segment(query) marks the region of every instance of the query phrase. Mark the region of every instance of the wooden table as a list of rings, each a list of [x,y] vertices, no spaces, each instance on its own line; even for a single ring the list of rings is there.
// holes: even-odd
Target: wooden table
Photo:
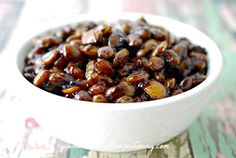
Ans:
[[[235,73],[236,65],[236,0],[180,0],[176,1],[172,0],[161,0],[157,1],[153,0],[140,0],[112,1],[104,0],[103,5],[110,14],[114,11],[137,11],[150,13],[165,16],[188,23],[198,28],[207,34],[217,43],[221,50],[224,57],[224,68],[215,91],[211,96],[210,102],[197,120],[184,132],[175,138],[165,143],[169,145],[169,149],[156,149],[149,155],[147,154],[148,150],[144,150],[127,153],[107,153],[92,151],[80,148],[64,150],[60,147],[68,145],[64,142],[55,138],[54,149],[46,154],[44,153],[42,157],[71,158],[154,158],[167,158],[165,157],[176,158],[232,158],[236,157],[236,77]],[[81,0],[73,0],[68,2],[65,8],[73,7],[73,10],[69,14],[54,13],[48,6],[43,11],[41,7],[48,3],[46,0],[44,5],[40,5],[38,1],[31,1],[27,2],[24,8],[18,24],[7,47],[9,51],[16,41],[12,37],[23,37],[23,34],[30,34],[39,28],[46,27],[51,24],[52,19],[60,20],[60,16],[67,17],[74,16],[78,13],[91,12],[95,12],[102,11],[98,4],[102,1],[89,0],[91,1]],[[25,29],[26,23],[31,26],[29,31]],[[45,17],[47,8],[50,14],[49,16]],[[105,6],[105,4],[111,5],[111,7]],[[56,8],[56,11],[61,10]],[[42,10],[44,13],[40,13]]]

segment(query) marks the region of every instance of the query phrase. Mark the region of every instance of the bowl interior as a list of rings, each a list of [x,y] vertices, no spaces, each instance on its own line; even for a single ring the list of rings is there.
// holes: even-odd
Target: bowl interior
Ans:
[[[109,108],[119,109],[145,108],[152,106],[161,106],[165,104],[174,102],[187,97],[196,93],[200,93],[202,89],[208,88],[214,82],[215,82],[219,75],[222,68],[222,56],[218,48],[212,40],[200,31],[193,27],[189,25],[182,23],[178,21],[163,17],[152,15],[147,14],[131,13],[118,13],[120,14],[104,15],[92,15],[90,14],[80,15],[76,18],[72,20],[71,19],[63,21],[64,24],[72,24],[81,21],[91,20],[92,21],[97,21],[104,20],[109,23],[117,21],[121,19],[133,20],[137,20],[138,18],[143,17],[150,23],[155,25],[159,25],[165,28],[178,37],[185,37],[189,39],[193,43],[201,46],[207,49],[208,53],[209,62],[209,66],[207,75],[207,79],[199,85],[192,89],[188,91],[178,95],[153,101],[149,101],[149,104],[145,104],[145,102],[137,103],[129,103],[124,106],[120,106],[116,104],[106,103],[107,104],[111,104]],[[73,100],[58,96],[47,92],[36,87],[30,83],[23,77],[22,72],[24,65],[24,61],[27,54],[32,47],[31,42],[32,38],[26,42],[22,44],[19,50],[16,58],[17,62],[18,75],[24,80],[24,84],[26,84],[40,93],[41,95],[45,94],[56,99],[59,99],[63,101],[66,99],[69,102],[78,102],[77,100]],[[85,104],[93,104],[93,107],[97,107],[104,106],[104,104],[79,101],[82,103],[76,106],[82,106]],[[62,23],[56,25],[58,26],[38,34],[38,35],[42,35],[51,30],[59,29],[62,25]],[[138,106],[133,104],[141,104]],[[105,108],[109,107],[107,106]]]

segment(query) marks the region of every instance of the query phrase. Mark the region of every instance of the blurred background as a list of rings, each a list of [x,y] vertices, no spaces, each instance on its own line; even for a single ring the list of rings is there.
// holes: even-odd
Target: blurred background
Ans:
[[[5,83],[0,85],[0,113],[2,108],[13,102],[17,103],[18,99],[16,94],[8,89],[11,83],[8,81],[6,72],[11,64],[11,56],[15,47],[25,38],[57,23],[74,18],[79,14],[88,13],[101,13],[112,14],[120,11],[149,13],[169,17],[192,25],[205,33],[213,39],[219,47],[224,57],[224,68],[214,94],[210,94],[211,98],[210,102],[206,109],[201,116],[188,130],[188,138],[192,144],[198,145],[189,147],[191,151],[190,156],[205,158],[201,153],[209,151],[210,154],[206,157],[216,157],[220,158],[231,157],[236,157],[236,96],[236,77],[235,73],[236,65],[236,0],[139,0],[0,0],[0,83]],[[35,153],[31,153],[32,149],[38,149],[42,150],[41,144],[47,153],[56,152],[55,147],[52,151],[48,144],[55,144],[54,139],[31,128],[39,126],[30,118],[22,118],[16,121],[16,119],[8,121],[4,116],[8,116],[8,112],[4,115],[0,114],[0,157],[3,158],[2,154],[10,153],[11,149],[15,149],[13,153],[22,153],[32,157],[37,157]],[[4,64],[2,60],[2,54],[8,59]],[[21,142],[28,143],[29,151]],[[4,152],[1,152],[1,147],[4,143]],[[196,138],[194,141],[195,136],[199,136],[200,142]],[[24,129],[30,127],[31,132]],[[14,132],[17,128],[18,133]],[[179,151],[183,150],[176,147]],[[14,115],[19,117],[19,114]]]

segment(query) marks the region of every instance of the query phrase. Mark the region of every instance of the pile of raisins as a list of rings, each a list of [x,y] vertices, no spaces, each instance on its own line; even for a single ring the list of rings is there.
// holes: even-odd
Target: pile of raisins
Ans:
[[[190,42],[187,38],[177,38],[167,30],[159,26],[149,24],[143,17],[135,21],[121,20],[115,23],[109,24],[102,22],[80,22],[75,25],[65,26],[59,30],[55,30],[43,36],[37,37],[32,41],[33,47],[26,57],[23,73],[26,79],[38,87],[49,92],[72,99],[96,102],[125,103],[146,101],[159,99],[179,94],[184,92],[196,86],[205,80],[208,66],[207,51],[203,48]]]

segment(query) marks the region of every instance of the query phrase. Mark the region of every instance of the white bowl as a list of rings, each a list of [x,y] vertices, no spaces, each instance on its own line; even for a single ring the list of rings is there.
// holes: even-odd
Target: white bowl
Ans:
[[[44,130],[57,137],[63,140],[83,148],[100,151],[110,151],[115,152],[135,150],[162,143],[177,135],[188,127],[199,115],[205,105],[207,105],[207,100],[213,89],[222,67],[222,56],[218,48],[212,40],[204,34],[195,28],[191,26],[168,18],[146,14],[132,13],[122,13],[110,15],[80,15],[71,23],[86,20],[91,20],[96,21],[104,19],[109,22],[113,22],[122,19],[135,20],[143,16],[149,23],[163,26],[177,36],[182,37],[186,37],[194,43],[206,48],[208,52],[209,64],[209,68],[206,80],[196,87],[179,95],[159,100],[137,103],[120,104],[104,103],[103,104],[73,100],[58,96],[47,92],[36,87],[27,81],[21,73],[24,66],[24,58],[32,46],[31,39],[24,43],[18,51],[16,58],[17,68],[17,81],[18,88],[24,89],[23,97],[28,103],[28,108],[34,117],[39,123]]]

